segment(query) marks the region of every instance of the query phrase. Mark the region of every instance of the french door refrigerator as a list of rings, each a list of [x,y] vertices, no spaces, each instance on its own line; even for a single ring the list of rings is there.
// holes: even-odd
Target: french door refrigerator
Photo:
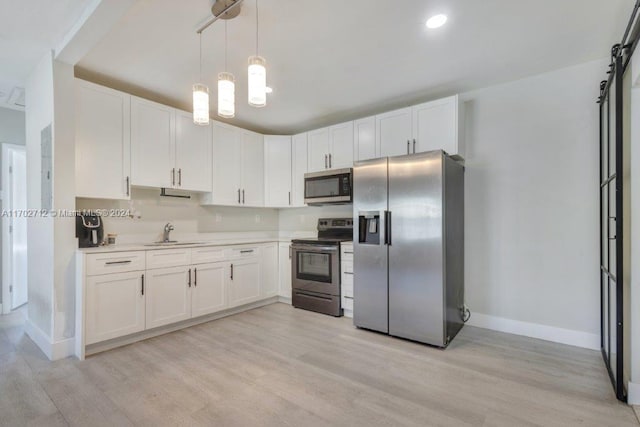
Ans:
[[[463,325],[464,309],[464,167],[442,151],[438,151],[358,162],[353,170],[354,241],[354,322],[356,326],[440,347],[446,347]]]

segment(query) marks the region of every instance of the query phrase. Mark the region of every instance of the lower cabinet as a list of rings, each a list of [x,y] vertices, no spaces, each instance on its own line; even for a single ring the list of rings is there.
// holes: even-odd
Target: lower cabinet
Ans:
[[[228,262],[219,262],[207,264],[197,265],[193,266],[193,286],[191,289],[191,311],[192,317],[197,317],[213,313],[226,308],[227,281],[228,282],[230,266]]]
[[[261,278],[261,265],[260,258],[257,257],[253,258],[236,260],[231,262],[229,293],[229,307],[234,307],[260,300]]]
[[[279,289],[278,294],[282,297],[291,299],[292,295],[291,287],[292,281],[291,256],[290,243],[280,243],[278,252],[279,274]]]
[[[86,280],[86,318],[85,322],[86,328],[86,345],[142,331],[145,329],[145,299],[143,287],[143,278],[144,270],[135,272],[119,273],[94,276],[88,276]]]
[[[190,267],[185,266],[183,267],[174,267],[151,270],[147,270],[145,277],[146,319],[146,329],[153,328],[189,319],[191,316]]]
[[[274,243],[268,246],[261,248],[262,269],[261,292],[261,297],[264,298],[273,297],[278,295],[279,288],[278,279],[279,279],[278,272],[278,245]]]

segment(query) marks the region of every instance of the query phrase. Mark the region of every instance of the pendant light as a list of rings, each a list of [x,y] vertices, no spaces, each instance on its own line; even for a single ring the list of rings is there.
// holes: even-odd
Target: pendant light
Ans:
[[[233,74],[226,71],[227,69],[227,21],[225,21],[225,71],[218,74],[218,116],[225,118],[233,118],[235,115],[235,80]]]
[[[258,9],[258,0],[256,0],[256,55],[249,57],[248,62],[248,104],[255,107],[264,107],[266,104],[266,60],[262,57],[258,55],[258,32],[259,28]]]
[[[209,125],[209,90],[207,86],[201,83],[193,84],[193,120],[196,125]],[[199,81],[202,82],[202,49],[201,32],[199,35],[199,47],[200,51],[199,66]]]

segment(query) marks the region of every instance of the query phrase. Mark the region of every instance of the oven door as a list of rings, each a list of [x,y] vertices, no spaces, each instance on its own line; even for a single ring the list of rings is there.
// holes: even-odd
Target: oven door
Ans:
[[[340,276],[339,265],[339,246],[328,245],[300,244],[291,244],[293,258],[292,267],[292,288],[330,295],[340,296],[340,287],[339,280]]]

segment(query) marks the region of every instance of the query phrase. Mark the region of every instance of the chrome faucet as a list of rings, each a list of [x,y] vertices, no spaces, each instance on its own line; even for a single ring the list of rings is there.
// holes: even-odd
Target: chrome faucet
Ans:
[[[163,243],[167,243],[170,242],[170,232],[174,230],[174,226],[170,223],[167,223],[164,227],[163,239]]]

